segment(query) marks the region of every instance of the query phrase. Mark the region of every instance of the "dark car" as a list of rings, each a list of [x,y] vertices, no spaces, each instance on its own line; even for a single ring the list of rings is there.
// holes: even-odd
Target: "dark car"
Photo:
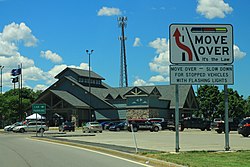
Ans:
[[[122,122],[108,122],[110,123],[106,123],[104,126],[104,129],[107,130],[109,130],[110,127],[118,124]]]
[[[101,125],[103,130],[105,129],[105,125],[111,122],[109,121],[104,121],[106,122],[101,122],[100,125]]]
[[[70,122],[66,122],[68,121],[64,122],[59,126],[59,131],[64,131],[62,132],[67,131],[73,131],[74,132],[75,131],[75,127],[74,123]]]
[[[159,132],[157,131],[162,130],[162,128],[161,124],[160,124],[156,122],[151,122],[146,119],[130,119],[132,120],[128,120],[128,131],[132,132],[130,131],[134,130],[132,131],[137,132],[139,130],[150,130],[152,132]]]
[[[186,118],[185,118],[182,120],[183,128],[184,131],[184,128],[196,129],[200,129],[202,131],[206,130],[209,131],[211,130],[210,126],[211,122],[207,120],[201,118],[197,118],[188,117]]]
[[[238,126],[238,133],[245,137],[248,137],[250,134],[250,118],[245,118],[247,119],[242,120]]]
[[[122,122],[118,124],[116,124],[114,125],[109,128],[110,131],[114,131],[127,130],[128,125],[127,122]]]
[[[239,123],[241,122],[239,121],[243,119],[232,119],[234,120],[229,120],[228,123],[229,127],[229,131],[237,131]],[[217,132],[217,133],[222,134],[220,133],[225,132],[225,123],[224,121],[220,121],[218,122],[217,122],[216,126],[212,128]]]

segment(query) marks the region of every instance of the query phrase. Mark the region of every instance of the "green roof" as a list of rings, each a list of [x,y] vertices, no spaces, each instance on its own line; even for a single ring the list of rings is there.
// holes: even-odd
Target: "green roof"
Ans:
[[[55,78],[58,78],[62,75],[67,71],[70,70],[78,75],[82,77],[89,77],[89,71],[87,70],[85,70],[77,68],[72,68],[68,67],[66,68],[57,75],[56,74]],[[92,71],[90,71],[91,78],[99,79],[101,80],[105,80],[104,78]]]
[[[50,90],[50,92],[51,92],[68,103],[73,106],[77,108],[85,108],[89,106],[87,104],[80,100],[76,97],[65,91],[57,90]]]

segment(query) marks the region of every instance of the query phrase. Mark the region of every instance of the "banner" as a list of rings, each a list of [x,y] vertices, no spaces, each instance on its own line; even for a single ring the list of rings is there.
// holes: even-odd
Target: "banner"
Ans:
[[[12,69],[11,74],[12,76],[16,76],[21,74],[21,68],[17,68],[19,69]]]

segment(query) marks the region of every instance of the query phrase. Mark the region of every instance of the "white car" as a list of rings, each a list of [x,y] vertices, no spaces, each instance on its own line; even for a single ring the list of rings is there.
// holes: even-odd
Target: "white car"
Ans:
[[[13,128],[13,132],[22,132],[20,133],[29,132],[41,132],[48,131],[49,129],[45,122],[42,122],[39,121],[35,122],[29,122],[21,126],[18,126]]]
[[[17,122],[11,125],[6,126],[4,127],[4,131],[12,131],[14,127],[18,126],[22,126],[24,124],[21,122]]]
[[[102,133],[102,126],[97,122],[86,122],[88,123],[84,124],[82,128],[83,132],[83,133],[88,132],[89,133],[94,132],[94,133],[98,132]]]

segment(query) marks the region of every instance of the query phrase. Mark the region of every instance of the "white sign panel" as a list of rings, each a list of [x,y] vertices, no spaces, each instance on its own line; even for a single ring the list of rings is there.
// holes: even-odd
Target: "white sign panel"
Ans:
[[[219,24],[215,25],[205,24],[198,25],[190,24],[185,25],[181,24],[170,24],[170,36],[169,34],[170,41],[170,62],[173,64],[232,64],[234,59],[233,56],[233,29],[232,25],[226,24]]]
[[[183,85],[187,84],[208,85],[210,84],[215,85],[232,85],[234,84],[233,65],[206,65],[202,66],[188,65],[171,65],[170,68],[170,84],[176,84]]]

